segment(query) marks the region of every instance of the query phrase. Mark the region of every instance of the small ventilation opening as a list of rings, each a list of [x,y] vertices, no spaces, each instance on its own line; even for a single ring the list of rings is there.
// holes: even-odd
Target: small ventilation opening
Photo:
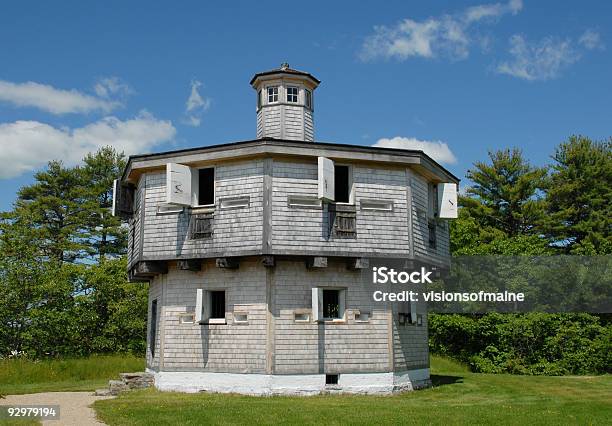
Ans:
[[[326,385],[337,385],[338,383],[338,381],[339,375],[335,374],[327,374],[326,377]]]

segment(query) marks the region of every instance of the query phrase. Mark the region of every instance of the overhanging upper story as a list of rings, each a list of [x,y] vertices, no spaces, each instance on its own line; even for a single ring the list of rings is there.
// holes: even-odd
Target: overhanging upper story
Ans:
[[[350,259],[369,257],[388,257],[412,259],[444,266],[449,262],[449,231],[447,219],[456,214],[457,178],[421,151],[268,139],[263,139],[130,157],[121,181],[126,203],[118,208],[130,219],[129,264],[132,269],[140,262],[195,261],[207,258],[225,259],[256,255],[270,256],[343,257]],[[331,196],[322,187],[334,187]],[[454,210],[445,206],[447,202],[454,203]],[[182,192],[174,193],[178,184]]]

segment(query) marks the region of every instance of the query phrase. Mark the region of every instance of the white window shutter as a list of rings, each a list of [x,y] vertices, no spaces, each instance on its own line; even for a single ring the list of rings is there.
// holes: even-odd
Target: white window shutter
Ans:
[[[328,158],[322,157],[318,157],[318,198],[325,201],[334,201],[335,197],[335,192],[334,188],[335,184],[334,175],[334,162]]]
[[[134,204],[134,187],[128,184],[124,184],[119,179],[115,179],[113,183],[112,215],[124,218],[128,218],[132,216]]]
[[[119,179],[115,179],[113,183],[112,204],[112,216],[117,216],[118,214],[118,197],[120,193],[119,183]]]
[[[438,213],[440,218],[450,219],[454,219],[458,217],[457,196],[457,185],[454,183],[441,183],[437,185],[438,189]]]
[[[316,288],[312,288],[312,317],[313,321],[318,321],[322,319],[322,304],[323,302],[322,289],[314,287]]]
[[[411,322],[412,324],[416,324],[417,318],[417,312],[416,310],[417,306],[417,302],[415,301],[410,301],[410,308]]]
[[[196,297],[195,318],[195,322],[197,323],[202,321],[203,305],[203,289],[197,289],[196,292]]]
[[[192,204],[192,193],[191,186],[192,182],[191,173],[191,168],[184,165],[172,163],[167,163],[166,170],[166,182],[167,204],[171,204],[189,206]]]

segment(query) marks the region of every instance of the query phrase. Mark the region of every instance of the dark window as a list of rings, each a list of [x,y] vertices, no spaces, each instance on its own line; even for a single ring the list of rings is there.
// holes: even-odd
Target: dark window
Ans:
[[[156,339],[157,319],[157,298],[151,302],[151,314],[150,331],[149,342],[151,355],[154,356],[155,354]]]
[[[349,170],[349,166],[334,165],[334,169],[335,177],[334,175],[335,189],[335,202],[347,203],[349,202],[350,194]]]
[[[205,168],[199,170],[198,205],[210,205],[215,204],[214,183],[214,168]]]
[[[296,103],[298,102],[298,88],[296,87],[287,87],[287,102]]]
[[[429,241],[429,247],[432,249],[436,249],[437,242],[436,239],[436,226],[435,221],[431,220],[429,222],[428,220]]]
[[[211,309],[211,313],[210,318],[225,318],[225,291],[211,291],[210,294]]]
[[[336,318],[340,318],[339,294],[339,290],[323,290],[323,317],[331,319]]]
[[[257,107],[258,109],[261,108],[262,104],[262,90],[260,89],[257,93]]]
[[[326,385],[337,385],[338,383],[339,375],[335,374],[327,374],[326,377]]]
[[[307,108],[311,108],[312,106],[312,94],[309,90],[305,90],[305,105]]]

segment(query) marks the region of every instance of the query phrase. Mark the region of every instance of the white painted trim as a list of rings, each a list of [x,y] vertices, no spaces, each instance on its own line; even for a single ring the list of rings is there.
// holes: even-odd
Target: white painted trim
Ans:
[[[421,369],[402,372],[368,373],[357,373],[339,374],[339,380],[337,385],[325,386],[325,374],[276,375],[198,372],[152,372],[155,376],[155,387],[162,391],[174,391],[190,393],[205,391],[223,393],[237,393],[251,395],[315,395],[323,392],[340,393],[379,394],[389,394],[394,392],[412,390],[429,386],[430,369]]]

